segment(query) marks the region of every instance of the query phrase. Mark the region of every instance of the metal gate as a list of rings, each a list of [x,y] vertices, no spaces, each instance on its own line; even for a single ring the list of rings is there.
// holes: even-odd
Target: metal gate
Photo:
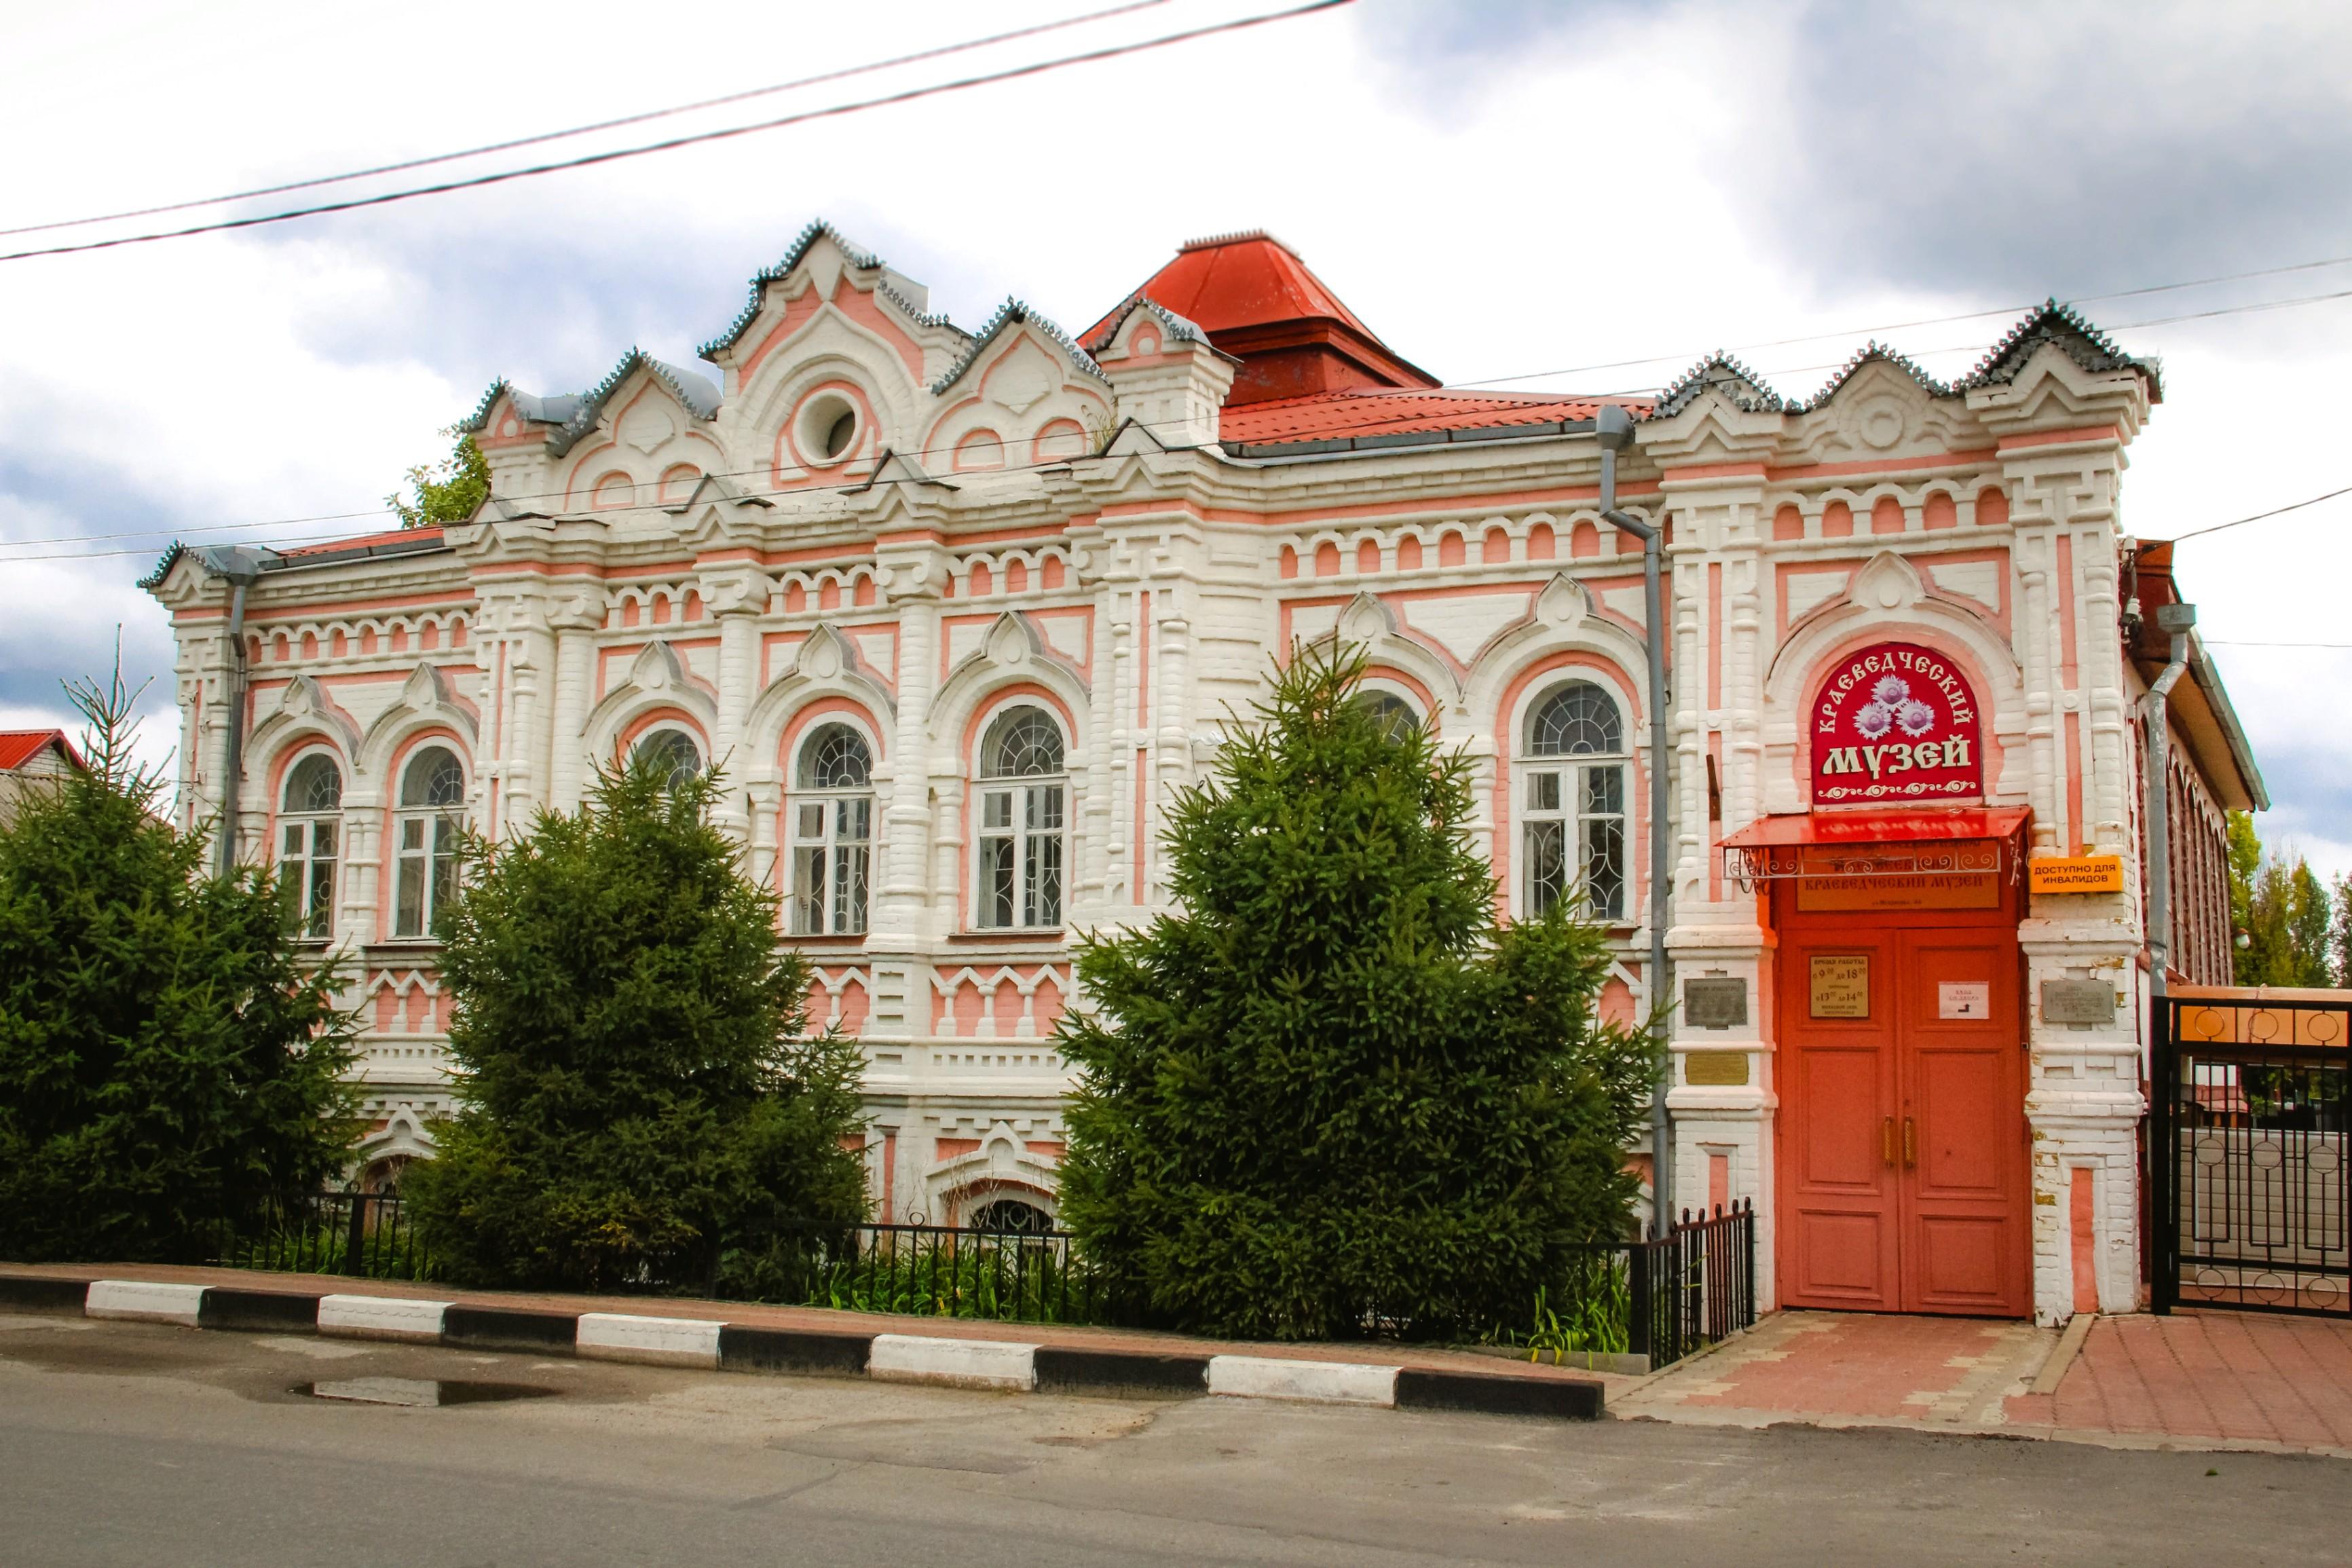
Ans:
[[[2153,1008],[2149,1195],[2154,1309],[2201,1305],[2352,1318],[2352,1173],[2347,1173],[2347,1038],[2352,1038],[2352,993],[2185,986]]]

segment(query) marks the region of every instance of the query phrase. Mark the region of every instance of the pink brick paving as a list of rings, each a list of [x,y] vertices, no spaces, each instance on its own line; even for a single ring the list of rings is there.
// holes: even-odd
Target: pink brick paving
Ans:
[[[1970,1320],[1801,1312],[1777,1313],[1738,1341],[1611,1397],[1614,1414],[1667,1420],[1873,1424],[2136,1443],[2237,1444],[2352,1455],[2352,1322],[2286,1316],[2199,1311],[2099,1319],[2053,1394],[2026,1393],[2058,1338],[2058,1331]]]
[[[2100,1320],[2054,1395],[2023,1395],[2007,1401],[2012,1423],[2069,1430],[2132,1433],[2186,1438],[2247,1440],[2299,1447],[2352,1448],[2352,1322],[2296,1317],[2200,1311]]]

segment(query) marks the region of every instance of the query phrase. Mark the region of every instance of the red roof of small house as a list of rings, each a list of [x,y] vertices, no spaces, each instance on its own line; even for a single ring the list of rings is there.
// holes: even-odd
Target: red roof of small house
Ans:
[[[1353,388],[1312,395],[1227,405],[1221,414],[1220,437],[1225,442],[1254,446],[1353,439],[1457,430],[1500,430],[1514,427],[1549,426],[1591,420],[1605,403],[1622,403],[1638,417],[1649,411],[1645,401],[1573,395],[1387,388]]]
[[[54,745],[74,767],[86,765],[62,730],[51,729],[38,731],[0,731],[0,771],[13,771],[23,766],[48,747]]]
[[[1435,388],[1437,379],[1393,353],[1286,245],[1262,231],[1255,230],[1188,241],[1172,259],[1134,291],[1202,327],[1217,349],[1243,362],[1229,396],[1229,406],[1362,386]],[[1094,350],[1116,322],[1116,310],[1090,327],[1080,342]]]

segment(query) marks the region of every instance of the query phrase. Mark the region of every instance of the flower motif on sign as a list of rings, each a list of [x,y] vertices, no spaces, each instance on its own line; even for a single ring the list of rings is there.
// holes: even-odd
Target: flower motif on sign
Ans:
[[[1916,739],[1934,728],[1936,714],[1929,705],[1910,696],[1910,684],[1899,676],[1885,675],[1872,689],[1872,700],[1854,714],[1854,730],[1866,740],[1879,740],[1898,725],[1906,735]]]
[[[1824,679],[1816,700],[1813,742],[1813,803],[1820,805],[1914,799],[1948,799],[1982,794],[1982,767],[1978,752],[1979,720],[1972,696],[1957,668],[1933,650],[1907,644],[1887,643],[1855,651]]]

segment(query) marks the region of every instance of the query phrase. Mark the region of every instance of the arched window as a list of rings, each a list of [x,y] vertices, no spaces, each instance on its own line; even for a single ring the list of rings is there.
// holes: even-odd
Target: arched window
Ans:
[[[650,767],[672,788],[697,776],[703,771],[702,752],[692,736],[681,729],[664,727],[652,730],[639,739],[631,752],[631,764]]]
[[[408,762],[401,774],[395,826],[396,874],[394,931],[395,937],[421,937],[433,934],[457,889],[458,846],[467,779],[462,766],[449,748],[435,744],[419,750]]]
[[[316,751],[299,759],[287,773],[281,805],[278,863],[280,881],[289,899],[289,929],[298,937],[323,940],[331,934],[342,782],[340,769],[331,754]]]
[[[1580,893],[1592,917],[1622,920],[1625,902],[1625,819],[1626,768],[1622,721],[1614,700],[1597,684],[1574,680],[1550,690],[1534,707],[1528,723],[1520,787],[1524,910],[1538,916],[1562,898]]]
[[[1043,710],[1024,705],[1006,709],[989,725],[982,742],[977,924],[987,929],[1054,928],[1062,924],[1066,783],[1063,735]]]
[[[1423,724],[1423,717],[1410,702],[1391,691],[1375,689],[1360,691],[1352,700],[1370,713],[1383,733],[1391,740],[1402,740],[1407,732]]]
[[[802,742],[795,776],[795,798],[792,809],[791,902],[793,931],[803,935],[858,934],[866,931],[872,826],[871,757],[866,740],[846,723],[821,724]]]

